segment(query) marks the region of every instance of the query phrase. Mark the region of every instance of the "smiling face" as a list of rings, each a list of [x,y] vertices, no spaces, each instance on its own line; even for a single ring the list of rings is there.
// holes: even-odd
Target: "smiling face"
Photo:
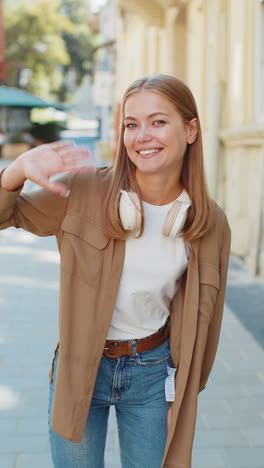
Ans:
[[[166,175],[171,178],[173,173],[179,174],[181,170],[187,145],[195,140],[197,133],[197,119],[193,119],[188,125],[184,123],[174,104],[164,96],[159,93],[147,90],[143,90],[130,95],[127,99],[124,108],[124,143],[129,157],[136,167],[136,173]]]

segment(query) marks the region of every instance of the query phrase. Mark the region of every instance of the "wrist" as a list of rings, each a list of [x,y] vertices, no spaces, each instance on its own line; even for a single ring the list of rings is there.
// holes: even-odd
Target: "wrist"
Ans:
[[[19,158],[16,160],[2,172],[1,176],[0,185],[2,188],[8,191],[16,191],[22,187],[26,179],[24,176],[22,161],[19,161]]]

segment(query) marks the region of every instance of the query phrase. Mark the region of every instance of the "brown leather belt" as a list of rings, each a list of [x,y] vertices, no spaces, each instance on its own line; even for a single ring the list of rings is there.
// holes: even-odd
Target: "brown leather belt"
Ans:
[[[169,335],[169,322],[166,323],[159,332],[146,338],[133,340],[136,345],[136,353],[139,353],[156,348],[165,342]],[[125,340],[108,340],[105,342],[105,346],[103,354],[108,358],[116,358],[120,357],[124,355],[133,355],[133,345],[132,341],[122,342]]]

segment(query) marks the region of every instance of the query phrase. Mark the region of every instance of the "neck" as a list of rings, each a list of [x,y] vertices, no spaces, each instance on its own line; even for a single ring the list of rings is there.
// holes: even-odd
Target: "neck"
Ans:
[[[148,203],[155,205],[163,205],[168,204],[175,200],[181,193],[183,189],[183,187],[180,181],[179,177],[175,178],[162,177],[161,175],[153,174],[143,174],[136,171],[136,177],[142,196],[142,200]]]

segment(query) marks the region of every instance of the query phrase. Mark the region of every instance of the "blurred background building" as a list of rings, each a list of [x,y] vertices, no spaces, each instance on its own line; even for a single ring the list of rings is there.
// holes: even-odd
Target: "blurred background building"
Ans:
[[[233,233],[232,252],[243,260],[253,273],[264,276],[264,26],[264,0],[45,0],[46,13],[50,15],[49,32],[37,18],[44,0],[22,0],[35,11],[34,27],[38,34],[30,40],[34,42],[34,48],[27,43],[22,64],[18,59],[21,55],[14,27],[15,17],[22,25],[21,17],[27,9],[12,8],[18,4],[16,0],[9,2],[0,0],[0,18],[2,2],[7,11],[0,33],[0,69],[2,84],[17,86],[53,103],[55,110],[49,110],[48,119],[62,120],[65,127],[62,138],[74,138],[79,142],[90,145],[101,164],[114,156],[122,95],[127,86],[137,77],[158,72],[171,74],[183,80],[190,86],[199,108],[203,131],[206,167],[210,192],[227,213]],[[58,103],[67,107],[66,112],[54,114]],[[18,37],[28,39],[27,28],[22,28]],[[33,120],[42,121],[45,117],[37,111]]]

